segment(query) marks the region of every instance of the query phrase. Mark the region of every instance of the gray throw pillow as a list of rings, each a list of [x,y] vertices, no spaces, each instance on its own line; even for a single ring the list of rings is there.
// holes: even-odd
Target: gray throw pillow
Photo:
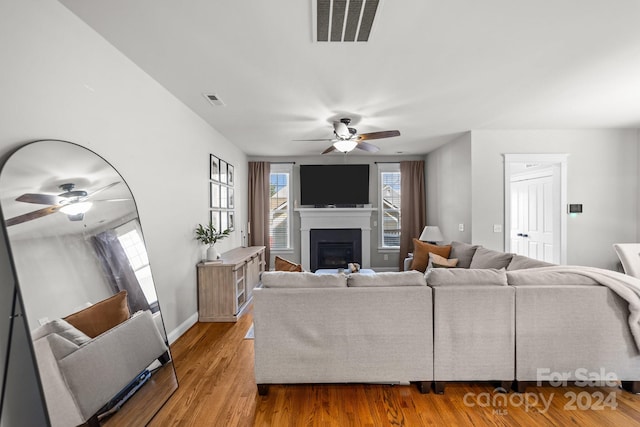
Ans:
[[[511,261],[507,267],[507,271],[526,269],[532,268],[543,267],[554,266],[555,264],[537,260],[532,258],[516,254],[514,254]]]
[[[451,250],[449,258],[458,258],[457,268],[469,268],[473,257],[477,249],[482,246],[478,245],[472,245],[467,243],[452,241],[451,244]]]
[[[470,267],[472,269],[489,269],[487,268],[499,269],[506,268],[509,264],[512,258],[513,254],[501,252],[480,247],[476,251],[471,262]]]
[[[507,286],[507,280],[506,271],[495,269],[446,269],[441,268],[437,269],[432,269],[427,278],[427,284],[433,287],[446,286],[473,286],[478,285],[483,286],[487,285],[500,286]]]
[[[73,326],[63,319],[54,319],[36,330],[32,337],[33,340],[53,334],[60,335],[78,346],[80,346],[92,339],[84,333]]]

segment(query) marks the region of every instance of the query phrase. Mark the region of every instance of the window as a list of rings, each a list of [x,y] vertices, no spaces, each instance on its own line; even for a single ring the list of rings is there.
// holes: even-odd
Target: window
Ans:
[[[291,225],[292,221],[291,202],[291,178],[292,164],[272,164],[270,171],[270,211],[269,220],[270,242],[270,248],[274,250],[291,250]]]
[[[400,244],[401,198],[401,176],[399,163],[378,164],[379,176],[379,181],[380,207],[379,211],[380,219],[380,248],[399,248]]]
[[[151,271],[145,245],[142,239],[138,223],[134,221],[132,221],[117,228],[116,231],[120,243],[129,261],[131,267],[135,274],[139,284],[151,308],[152,312],[159,311],[157,297],[153,280],[151,275]]]

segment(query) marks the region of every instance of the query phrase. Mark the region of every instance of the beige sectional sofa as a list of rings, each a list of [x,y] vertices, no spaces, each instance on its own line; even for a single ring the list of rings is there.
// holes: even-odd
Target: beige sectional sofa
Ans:
[[[556,380],[560,375],[568,381],[588,379],[592,381],[618,379],[629,391],[640,392],[640,324],[640,280],[609,271],[583,267],[561,267],[517,255],[507,254],[453,241],[450,259],[457,255],[465,268],[433,268],[424,275],[418,272],[379,273],[373,276],[267,272],[263,274],[262,287],[254,292],[255,350],[255,374],[260,393],[265,393],[267,384],[295,383],[375,382],[386,383],[418,382],[424,393],[434,381],[436,392],[443,392],[447,381],[500,381],[507,390],[515,379],[517,391],[522,391],[533,382]]]

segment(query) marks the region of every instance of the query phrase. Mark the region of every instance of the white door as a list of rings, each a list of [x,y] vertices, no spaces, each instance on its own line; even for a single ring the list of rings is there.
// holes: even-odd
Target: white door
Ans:
[[[511,228],[510,233],[511,251],[521,255],[544,261],[557,263],[559,258],[559,241],[556,237],[558,220],[555,218],[559,211],[559,205],[555,203],[553,177],[551,171],[549,175],[530,178],[522,177],[513,179],[511,183]]]

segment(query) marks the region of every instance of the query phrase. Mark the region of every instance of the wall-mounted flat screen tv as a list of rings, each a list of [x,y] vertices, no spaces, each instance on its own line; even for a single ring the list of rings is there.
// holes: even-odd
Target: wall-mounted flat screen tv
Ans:
[[[369,164],[340,164],[338,165],[300,165],[300,179],[301,205],[307,205],[324,206],[328,205],[345,206],[351,206],[369,203]]]

